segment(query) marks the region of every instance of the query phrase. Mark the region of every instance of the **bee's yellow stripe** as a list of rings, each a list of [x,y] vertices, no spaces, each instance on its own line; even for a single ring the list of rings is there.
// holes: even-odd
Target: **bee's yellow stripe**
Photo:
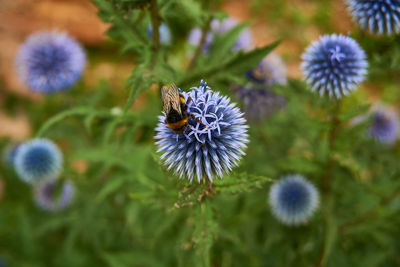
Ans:
[[[167,123],[167,126],[172,129],[174,130],[175,129],[179,129],[183,127],[188,121],[188,118],[186,118],[184,119],[174,123]]]
[[[184,105],[185,101],[184,97],[180,96],[180,101],[182,105],[183,103]]]

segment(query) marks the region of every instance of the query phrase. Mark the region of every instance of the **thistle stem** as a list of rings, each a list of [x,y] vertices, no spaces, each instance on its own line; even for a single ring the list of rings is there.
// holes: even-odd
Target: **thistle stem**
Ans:
[[[150,11],[152,30],[152,41],[153,45],[152,46],[153,52],[151,62],[151,67],[154,68],[155,64],[157,61],[158,56],[158,52],[160,48],[160,34],[159,30],[160,22],[157,0],[151,0],[150,5]]]
[[[207,38],[207,35],[211,27],[211,25],[212,17],[210,17],[205,24],[202,29],[201,38],[199,43],[197,47],[196,48],[194,55],[191,60],[188,67],[188,71],[192,70],[196,63],[202,51]]]
[[[356,226],[373,217],[377,214],[380,208],[385,206],[389,204],[394,200],[400,195],[400,186],[398,186],[393,192],[392,194],[387,197],[383,198],[378,205],[357,216],[354,218],[343,224],[339,227],[339,233],[342,234],[346,233],[348,230]]]
[[[325,225],[324,243],[319,257],[316,266],[321,267],[325,265],[327,258],[328,251],[330,246],[328,243],[334,237],[330,236],[333,234],[336,235],[336,225],[332,223],[332,216],[331,214],[333,209],[334,203],[333,199],[330,194],[331,192],[331,186],[335,162],[334,155],[335,146],[338,132],[340,128],[340,121],[338,116],[340,111],[340,100],[336,100],[334,109],[332,113],[331,123],[331,127],[328,134],[328,157],[325,170],[323,184],[323,195],[326,201],[326,209],[324,213]]]

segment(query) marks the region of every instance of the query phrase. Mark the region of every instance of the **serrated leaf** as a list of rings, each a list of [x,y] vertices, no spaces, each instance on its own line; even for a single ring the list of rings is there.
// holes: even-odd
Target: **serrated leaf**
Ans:
[[[245,173],[240,173],[242,174],[231,175],[221,180],[216,180],[214,183],[214,188],[215,192],[222,193],[231,193],[233,194],[252,191],[252,190],[261,188],[265,183],[274,181],[273,179],[263,176],[249,175]]]

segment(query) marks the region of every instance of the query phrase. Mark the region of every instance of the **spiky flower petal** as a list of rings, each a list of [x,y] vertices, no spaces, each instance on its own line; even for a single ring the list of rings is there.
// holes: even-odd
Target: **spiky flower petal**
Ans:
[[[160,41],[161,43],[169,45],[170,43],[171,45],[172,37],[171,31],[170,29],[165,23],[161,23],[159,27]],[[150,24],[149,24],[147,32],[149,38],[151,39],[153,35],[152,25]]]
[[[368,64],[365,53],[355,40],[347,36],[333,34],[320,37],[320,40],[313,42],[306,50],[302,57],[303,61],[301,66],[307,83],[312,87],[313,91],[319,92],[322,95],[327,95],[338,99],[356,89],[359,84],[364,80],[367,73],[367,68]]]
[[[306,223],[318,207],[319,205],[319,195],[316,187],[302,176],[297,174],[295,175],[290,175],[283,178],[274,183],[271,188],[269,194],[269,202],[272,212],[277,219],[284,224],[289,225],[297,225]]]
[[[248,142],[247,125],[242,113],[228,97],[222,96],[217,92],[211,90],[202,80],[199,87],[192,87],[189,92],[182,92],[188,105],[189,121],[186,128],[182,134],[176,134],[165,124],[165,114],[159,117],[159,122],[156,128],[156,138],[159,152],[163,152],[161,158],[170,171],[172,170],[181,177],[185,177],[191,182],[195,177],[199,183],[208,180],[212,182],[215,177],[222,178],[223,174],[231,171],[233,167],[237,166],[243,155]]]
[[[63,210],[69,206],[72,202],[75,192],[75,188],[73,184],[69,181],[61,180],[50,180],[41,182],[35,186],[34,198],[36,203],[38,207],[46,211],[55,212]]]
[[[35,92],[49,93],[61,90],[69,87],[75,83],[81,75],[84,69],[86,60],[84,51],[79,43],[66,34],[55,31],[44,31],[35,33],[29,36],[20,49],[17,56],[16,61],[17,71],[21,80],[31,89]]]
[[[57,178],[62,167],[62,155],[58,147],[51,141],[47,139],[42,139],[34,139],[20,145],[15,160],[15,169],[20,179],[28,183],[36,183],[43,180],[53,179]]]
[[[213,19],[211,23],[211,30],[207,34],[205,43],[203,47],[203,52],[207,53],[213,41],[215,35],[219,35],[227,32],[233,28],[238,25],[238,21],[233,18],[227,18],[222,21],[216,20],[218,19]],[[246,51],[252,48],[252,35],[249,29],[245,29],[240,34],[232,48],[233,51],[245,50]],[[194,46],[199,45],[201,40],[202,30],[199,28],[194,28],[189,34],[188,42]]]
[[[368,30],[372,33],[382,35],[390,35],[396,33],[400,33],[400,0],[348,0],[348,7],[354,19],[360,26],[364,30]]]
[[[369,135],[377,140],[382,143],[390,145],[395,143],[397,139],[399,130],[399,118],[396,112],[390,109],[386,108],[380,108],[374,111],[372,124],[369,130]]]

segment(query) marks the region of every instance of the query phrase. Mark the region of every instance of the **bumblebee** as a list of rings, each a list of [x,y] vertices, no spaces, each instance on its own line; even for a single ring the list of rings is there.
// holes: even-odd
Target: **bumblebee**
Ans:
[[[171,84],[161,87],[161,95],[163,103],[163,109],[165,113],[166,117],[165,122],[168,127],[178,134],[182,133],[186,127],[189,119],[190,114],[188,114],[187,110],[188,106],[183,95],[180,91],[175,84]]]

